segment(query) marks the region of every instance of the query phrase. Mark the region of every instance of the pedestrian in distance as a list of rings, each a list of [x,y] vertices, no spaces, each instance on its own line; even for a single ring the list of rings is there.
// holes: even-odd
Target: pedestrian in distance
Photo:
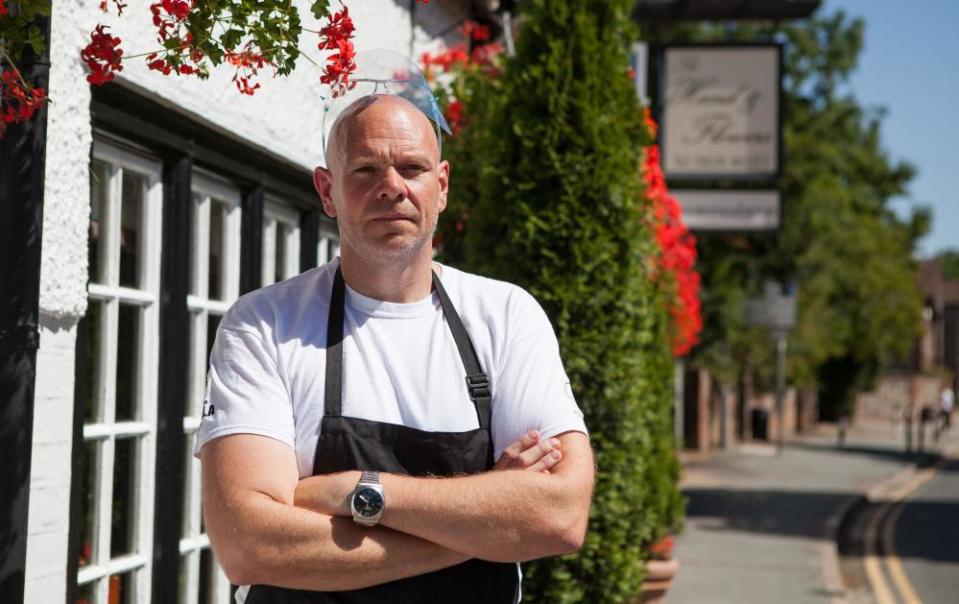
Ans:
[[[476,276],[433,262],[432,238],[439,214],[445,208],[451,167],[440,156],[438,118],[400,96],[373,94],[351,103],[336,121],[329,136],[326,166],[315,169],[314,182],[326,213],[338,220],[342,256],[326,265],[240,298],[222,320],[212,353],[208,397],[194,452],[202,459],[205,520],[215,554],[244,602],[413,602],[504,603],[520,601],[520,561],[577,551],[585,537],[594,477],[593,459],[582,414],[574,400],[549,320],[534,298],[517,286]]]
[[[847,433],[849,425],[849,419],[848,415],[844,414],[837,419],[837,444],[838,448],[845,448]]]
[[[951,426],[951,419],[955,406],[955,393],[948,385],[943,387],[940,396],[941,432],[947,431]]]

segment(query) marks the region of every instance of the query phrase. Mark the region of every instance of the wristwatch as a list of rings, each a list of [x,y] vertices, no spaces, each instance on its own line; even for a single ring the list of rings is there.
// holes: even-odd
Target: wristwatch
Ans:
[[[385,500],[384,491],[379,479],[379,472],[370,472],[364,471],[360,479],[349,498],[350,508],[354,522],[369,527],[375,526],[382,516],[385,506]]]

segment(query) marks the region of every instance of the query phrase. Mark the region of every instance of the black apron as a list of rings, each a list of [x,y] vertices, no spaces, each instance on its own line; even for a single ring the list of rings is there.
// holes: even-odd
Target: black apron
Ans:
[[[339,267],[335,275],[330,303],[327,342],[325,396],[325,407],[314,462],[313,475],[353,470],[385,472],[415,476],[447,476],[480,473],[492,468],[494,451],[490,429],[491,397],[488,380],[480,367],[473,345],[457,313],[437,276],[433,273],[433,284],[467,374],[465,383],[477,413],[479,428],[465,432],[430,432],[399,425],[342,416],[343,333],[345,286]],[[460,564],[433,572],[353,591],[320,592],[256,585],[251,587],[246,600],[247,604],[376,603],[463,603],[502,604],[516,602],[519,590],[519,577],[515,563],[497,563],[473,559]],[[389,506],[389,492],[385,504]]]

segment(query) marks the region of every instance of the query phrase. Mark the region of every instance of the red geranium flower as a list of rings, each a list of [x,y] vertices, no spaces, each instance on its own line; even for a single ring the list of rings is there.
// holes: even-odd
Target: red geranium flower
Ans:
[[[458,134],[461,129],[461,123],[463,110],[463,106],[460,100],[456,99],[449,103],[446,108],[446,115],[448,123],[454,134]]]
[[[491,35],[489,27],[480,24],[471,20],[466,20],[460,28],[460,31],[464,38],[472,40],[477,42],[490,40]]]
[[[698,337],[702,327],[701,308],[699,298],[700,276],[694,267],[696,258],[695,238],[682,222],[682,209],[675,197],[669,195],[660,163],[660,152],[657,145],[652,145],[646,151],[644,171],[647,195],[652,202],[655,237],[660,249],[658,261],[659,277],[669,277],[672,297],[667,303],[673,326],[673,354],[678,357],[687,354],[698,342]],[[657,126],[647,110],[646,123],[651,133],[655,136]]]
[[[87,77],[88,82],[95,85],[101,85],[113,80],[116,72],[121,71],[123,67],[121,63],[123,50],[118,47],[121,43],[121,39],[106,32],[107,26],[98,25],[91,34],[91,41],[81,52],[81,57],[86,63],[90,71]]]
[[[259,72],[257,71],[270,62],[260,53],[255,50],[251,43],[244,50],[238,53],[228,51],[226,54],[226,60],[237,68],[233,80],[238,89],[242,94],[253,95],[256,90],[260,88],[260,83],[250,84]]]
[[[341,10],[331,15],[328,24],[320,30],[320,40],[317,47],[321,50],[333,50],[337,51],[327,57],[327,64],[320,79],[321,83],[329,84],[335,98],[353,87],[355,83],[350,82],[350,77],[357,68],[354,61],[355,50],[351,40],[355,29],[347,7],[343,6]]]
[[[14,69],[0,71],[0,99],[3,109],[0,113],[0,138],[2,138],[7,124],[24,122],[32,118],[35,112],[41,108],[47,101],[47,96],[45,90],[38,86],[31,86],[22,80],[21,75]]]

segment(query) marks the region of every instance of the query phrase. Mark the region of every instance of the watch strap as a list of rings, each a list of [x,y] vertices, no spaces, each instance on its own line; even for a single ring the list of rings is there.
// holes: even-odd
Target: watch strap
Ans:
[[[359,483],[363,483],[380,484],[379,472],[373,471],[363,471],[360,478]]]

